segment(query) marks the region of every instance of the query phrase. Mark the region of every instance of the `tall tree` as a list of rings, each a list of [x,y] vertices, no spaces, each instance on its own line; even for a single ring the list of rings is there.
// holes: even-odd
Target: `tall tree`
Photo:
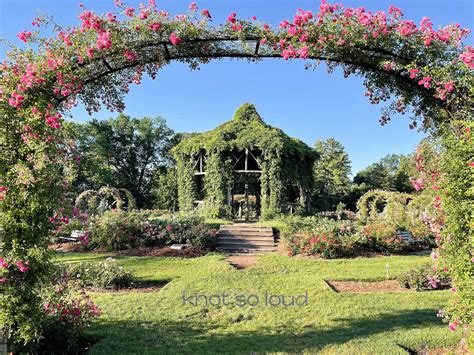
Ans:
[[[82,161],[79,168],[77,181],[75,185],[76,189],[96,188],[106,185],[130,190],[137,202],[138,207],[151,207],[153,198],[151,191],[158,171],[165,171],[172,161],[169,151],[172,145],[172,138],[174,133],[166,124],[165,120],[161,118],[152,118],[146,117],[139,119],[121,114],[116,118],[102,121],[94,120],[85,124],[69,124],[67,129],[69,138],[75,139],[78,149],[82,155]]]
[[[363,184],[367,185],[367,189],[381,189],[402,192],[412,192],[413,190],[408,178],[413,174],[414,164],[412,156],[408,156],[393,154],[384,157],[378,162],[372,164],[354,176],[354,183],[359,185]]]
[[[345,194],[349,191],[351,183],[349,177],[351,170],[351,164],[349,157],[342,144],[333,138],[322,141],[315,142],[315,148],[320,158],[316,161],[314,169],[314,186],[313,199],[315,208],[319,210],[331,210],[336,208],[337,204],[341,202]]]

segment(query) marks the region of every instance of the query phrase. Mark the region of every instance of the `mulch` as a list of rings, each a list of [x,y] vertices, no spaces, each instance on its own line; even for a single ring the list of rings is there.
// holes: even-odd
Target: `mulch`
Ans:
[[[375,292],[407,292],[411,289],[402,288],[396,280],[390,280],[373,282],[361,281],[346,281],[326,280],[326,283],[336,292],[348,292],[352,293]]]

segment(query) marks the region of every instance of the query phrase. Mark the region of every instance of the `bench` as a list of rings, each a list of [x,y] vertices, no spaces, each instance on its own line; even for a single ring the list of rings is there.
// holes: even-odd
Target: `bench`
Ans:
[[[61,236],[58,238],[61,240],[66,240],[76,242],[80,241],[85,235],[85,231],[75,230],[73,231],[72,231],[70,236],[69,237],[65,237]]]

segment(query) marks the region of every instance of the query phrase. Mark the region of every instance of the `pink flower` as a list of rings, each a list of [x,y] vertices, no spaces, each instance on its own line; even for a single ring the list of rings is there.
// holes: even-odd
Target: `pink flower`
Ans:
[[[299,57],[302,58],[307,58],[308,56],[309,49],[308,46],[304,46],[304,47],[300,49],[298,53],[299,53]]]
[[[24,31],[19,33],[18,32],[17,36],[19,39],[25,43],[29,40],[32,35],[32,33],[28,31]]]
[[[209,11],[210,10],[205,9],[201,11],[201,15],[210,19],[212,17]]]
[[[90,58],[92,58],[94,55],[94,48],[87,48],[86,53],[86,55]]]
[[[238,15],[234,12],[230,14],[227,19],[228,22],[235,23],[236,21],[236,15]]]
[[[419,70],[417,69],[411,69],[410,72],[410,79],[415,79],[417,75],[419,72]]]
[[[15,92],[13,92],[11,97],[10,97],[8,101],[10,105],[16,108],[18,108],[22,106],[24,100],[24,96]]]
[[[438,185],[434,184],[433,183],[432,188],[437,191],[440,189]]]
[[[111,37],[111,33],[107,31],[105,32],[101,32],[97,41],[97,48],[100,49],[107,49],[111,47],[112,45]]]
[[[418,83],[419,85],[423,85],[426,88],[430,88],[431,86],[430,81],[433,79],[430,77],[425,77],[419,81]]]
[[[252,20],[255,21],[257,20],[257,17],[256,16],[252,16]]]
[[[394,16],[395,17],[402,17],[403,15],[403,13],[400,8],[395,7],[394,5],[390,5],[389,8],[388,12],[389,14]]]
[[[4,284],[6,282],[6,278],[0,278],[0,284]]]
[[[447,91],[450,92],[454,91],[454,86],[455,82],[453,81],[449,81],[451,82],[447,82],[444,86]]]
[[[462,53],[458,58],[472,69],[474,69],[474,47],[468,45],[466,51]]]
[[[474,167],[474,162],[469,162],[468,166],[469,164],[469,167]]]
[[[136,53],[132,51],[125,51],[124,53],[125,59],[126,57],[129,61],[133,61],[137,59],[138,57],[137,53]]]
[[[260,40],[260,44],[262,45],[266,44],[267,40],[265,38]]]
[[[21,261],[18,261],[15,263],[18,268],[20,272],[24,273],[28,271],[29,270],[28,263],[27,261],[25,264]]]
[[[433,260],[437,260],[438,259],[438,255],[437,253],[433,251],[430,255]]]
[[[169,39],[170,41],[173,45],[176,45],[182,42],[182,40],[177,36],[173,33],[172,32]]]
[[[457,321],[453,321],[455,322],[450,322],[449,325],[449,329],[454,332],[455,331],[456,331],[457,326],[458,328],[459,322]]]
[[[452,287],[451,290],[451,292],[456,293],[457,292],[457,288],[456,287]]]
[[[133,17],[134,15],[134,11],[135,11],[133,7],[127,7],[125,10],[125,14],[129,17]]]
[[[307,42],[309,38],[308,34],[304,33],[302,34],[301,35],[299,39],[300,42]]]
[[[155,22],[150,25],[149,26],[150,29],[154,31],[155,31],[159,30],[162,26],[162,24],[157,22]]]
[[[424,183],[424,182],[423,178],[415,178],[417,179],[410,178],[410,181],[412,185],[415,189],[417,191],[419,191],[425,188]]]
[[[194,2],[189,5],[189,10],[192,12],[196,12],[198,8],[197,4]]]
[[[171,225],[167,225],[165,229],[169,232],[170,232],[175,228]]]
[[[3,268],[8,268],[8,265],[6,261],[2,258],[0,258],[0,267]]]

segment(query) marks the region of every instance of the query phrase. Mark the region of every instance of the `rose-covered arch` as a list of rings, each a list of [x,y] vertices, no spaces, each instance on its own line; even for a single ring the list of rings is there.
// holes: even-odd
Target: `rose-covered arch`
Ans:
[[[1,65],[0,82],[0,234],[2,239],[1,278],[1,317],[10,333],[12,343],[34,343],[40,334],[40,309],[34,287],[47,273],[49,256],[45,248],[52,219],[68,219],[60,210],[62,194],[67,188],[72,164],[80,162],[73,145],[62,139],[61,126],[64,114],[80,100],[91,113],[104,106],[112,110],[124,110],[123,99],[132,83],[140,84],[143,73],[155,77],[160,68],[174,61],[182,61],[194,68],[213,59],[234,58],[256,61],[266,58],[301,59],[310,67],[325,61],[330,72],[338,66],[342,68],[345,76],[362,75],[370,103],[386,102],[380,122],[385,125],[393,114],[410,112],[411,126],[430,131],[444,138],[447,159],[440,166],[446,170],[435,174],[420,168],[418,183],[435,179],[444,190],[434,200],[441,259],[452,275],[456,287],[455,298],[446,316],[452,329],[462,325],[465,330],[472,324],[472,294],[473,258],[470,237],[470,224],[472,220],[472,143],[470,133],[472,125],[472,70],[474,66],[474,49],[461,43],[469,32],[456,24],[435,30],[429,18],[424,17],[419,25],[404,19],[401,9],[391,6],[388,11],[371,12],[361,8],[354,9],[322,1],[318,12],[298,10],[292,20],[283,20],[276,29],[253,18],[245,21],[232,12],[224,24],[211,27],[212,14],[206,9],[200,10],[194,2],[187,13],[173,17],[158,8],[152,0],[136,9],[117,2],[118,12],[99,15],[84,8],[81,13],[78,26],[65,28],[55,25],[55,37],[41,38],[39,30],[22,32],[17,36],[27,44],[26,48],[13,47]],[[31,25],[39,28],[53,23],[46,18],[36,18]]]

